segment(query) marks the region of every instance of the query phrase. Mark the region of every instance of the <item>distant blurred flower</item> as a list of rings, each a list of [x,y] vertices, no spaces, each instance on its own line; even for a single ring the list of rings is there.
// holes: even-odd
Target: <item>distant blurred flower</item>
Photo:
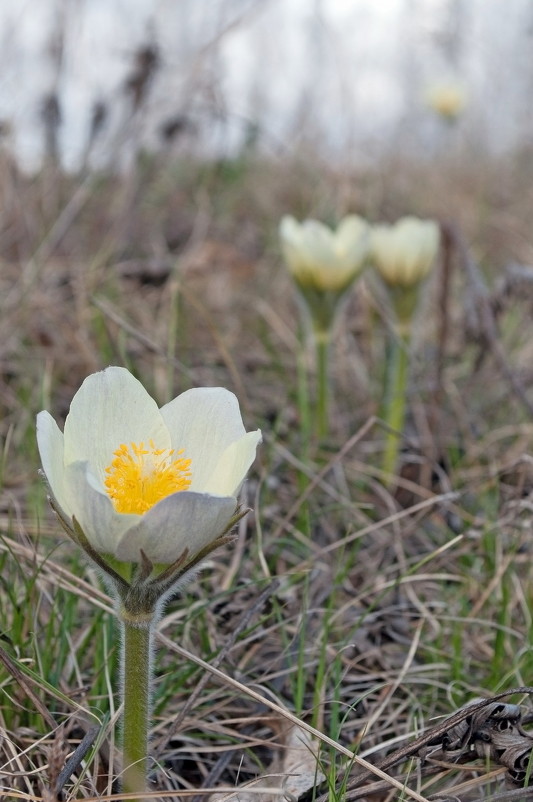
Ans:
[[[407,288],[418,284],[430,271],[438,251],[440,238],[439,227],[436,222],[429,220],[422,220],[412,216],[406,216],[393,225],[380,224],[373,226],[371,240],[371,260],[387,285]]]
[[[369,226],[364,219],[356,215],[349,215],[342,220],[335,231],[315,220],[309,220],[299,223],[291,216],[285,216],[280,223],[280,234],[282,251],[288,267],[294,279],[301,289],[309,289],[321,291],[343,292],[362,271],[369,250]]]
[[[370,243],[370,226],[364,219],[356,215],[349,215],[343,219],[335,230],[315,220],[308,220],[300,223],[290,216],[285,216],[280,223],[279,231],[283,255],[311,318],[316,349],[317,365],[316,421],[318,435],[323,438],[327,433],[329,423],[328,410],[329,383],[328,376],[328,348],[335,320],[341,300],[366,265]]]
[[[433,86],[427,93],[427,102],[430,108],[447,121],[452,122],[456,120],[465,108],[467,101],[467,96],[463,87],[457,84],[450,83]]]
[[[172,564],[186,551],[190,560],[225,533],[237,510],[237,496],[261,438],[260,431],[245,433],[236,396],[223,388],[200,388],[188,390],[160,409],[138,380],[122,367],[111,367],[88,377],[74,397],[62,433],[48,411],[40,412],[37,418],[37,438],[44,472],[56,509],[76,540],[74,518],[94,551],[124,562],[140,563],[142,550],[151,563]]]
[[[440,238],[439,226],[436,222],[408,216],[401,219],[394,225],[377,225],[372,228],[371,260],[386,286],[395,318],[389,337],[382,416],[387,425],[383,458],[383,471],[389,484],[394,481],[405,418],[406,393],[409,365],[411,328],[422,282],[431,269],[438,251]]]

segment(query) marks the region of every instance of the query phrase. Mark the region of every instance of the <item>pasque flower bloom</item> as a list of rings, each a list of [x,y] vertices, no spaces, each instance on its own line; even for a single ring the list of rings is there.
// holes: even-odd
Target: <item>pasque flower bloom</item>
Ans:
[[[423,280],[430,271],[439,247],[440,236],[438,224],[430,220],[421,220],[411,215],[401,219],[391,226],[385,224],[375,225],[372,230],[371,249],[371,260],[384,281],[391,287],[411,287]]]
[[[430,107],[445,120],[452,121],[456,120],[466,106],[467,98],[465,90],[459,85],[455,83],[444,83],[435,85],[427,92],[427,100]]]
[[[394,225],[377,225],[373,227],[371,260],[386,285],[393,316],[393,337],[389,331],[389,346],[387,350],[386,381],[384,396],[383,417],[388,426],[383,461],[383,470],[388,482],[393,480],[397,466],[399,449],[405,420],[406,390],[409,362],[409,347],[413,320],[423,279],[430,271],[439,248],[440,232],[436,222],[405,216]]]
[[[186,549],[190,559],[223,534],[235,516],[239,490],[253,461],[261,435],[260,431],[245,432],[236,396],[223,388],[201,388],[188,390],[160,409],[138,380],[122,367],[111,367],[87,377],[72,401],[63,434],[48,411],[40,412],[37,418],[37,439],[43,468],[53,501],[62,518],[69,523],[75,518],[95,552],[127,562],[141,562],[141,550],[152,563],[173,564]]]
[[[291,216],[284,216],[279,228],[282,251],[290,272],[297,283],[303,289],[308,288],[313,290],[343,292],[363,269],[369,248],[369,226],[364,219],[356,215],[349,215],[342,220],[337,229],[333,230],[316,220],[307,220],[300,224]]]

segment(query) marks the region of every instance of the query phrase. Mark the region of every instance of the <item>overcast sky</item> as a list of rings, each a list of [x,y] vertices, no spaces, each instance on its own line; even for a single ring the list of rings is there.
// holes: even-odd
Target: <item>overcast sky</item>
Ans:
[[[66,166],[76,167],[85,148],[93,103],[103,101],[108,107],[107,127],[99,149],[101,161],[127,132],[130,110],[123,88],[137,47],[155,43],[161,62],[150,92],[146,114],[137,132],[147,144],[155,145],[162,120],[179,114],[193,121],[191,143],[208,151],[235,152],[252,124],[258,124],[262,146],[279,151],[307,138],[333,153],[405,146],[431,149],[440,140],[442,123],[429,112],[425,99],[428,86],[441,81],[459,81],[468,91],[469,105],[461,123],[465,134],[494,149],[509,147],[517,138],[530,136],[532,120],[533,56],[533,5],[530,0],[297,0],[31,0],[2,0],[0,7],[0,117],[11,121],[16,150],[27,165],[36,166],[41,158],[43,138],[38,113],[45,95],[56,91],[62,108],[61,147]],[[61,59],[52,55],[59,33],[62,37]]]

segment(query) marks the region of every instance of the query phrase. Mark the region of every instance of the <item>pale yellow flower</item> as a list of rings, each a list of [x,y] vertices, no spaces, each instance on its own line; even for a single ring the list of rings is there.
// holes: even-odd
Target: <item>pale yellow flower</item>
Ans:
[[[409,287],[417,284],[427,276],[431,269],[438,251],[440,239],[439,227],[436,222],[409,216],[401,219],[393,225],[380,224],[373,227],[371,241],[371,260],[384,281],[390,286]]]
[[[112,367],[87,377],[72,401],[63,434],[48,411],[37,415],[37,439],[43,468],[53,501],[62,518],[71,525],[74,517],[93,549],[126,562],[140,562],[142,549],[152,563],[172,564],[187,548],[190,559],[223,534],[235,515],[239,490],[252,463],[261,437],[260,431],[245,433],[236,396],[223,388],[202,388],[188,390],[160,409],[138,380],[122,367]]]
[[[427,100],[428,104],[435,112],[448,121],[455,121],[463,111],[467,102],[467,96],[464,88],[457,84],[449,83],[433,86],[427,93]]]
[[[282,251],[289,270],[294,279],[301,288],[326,292],[342,293],[362,271],[369,251],[369,225],[364,219],[356,215],[349,215],[342,220],[337,229],[333,230],[316,220],[308,220],[300,223],[290,216],[285,216],[280,223],[280,235]]]

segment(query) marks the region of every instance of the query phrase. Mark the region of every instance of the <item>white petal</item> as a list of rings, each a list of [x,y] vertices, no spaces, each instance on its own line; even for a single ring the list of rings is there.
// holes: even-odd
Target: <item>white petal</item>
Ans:
[[[334,247],[334,240],[332,231],[321,223],[314,220],[307,220],[300,224],[293,217],[285,216],[281,221],[279,229],[282,252],[288,267],[294,278],[302,285],[321,285],[323,275],[335,260]]]
[[[245,432],[236,395],[222,388],[197,388],[185,392],[161,408],[161,415],[169,430],[173,449],[177,450],[184,449],[183,457],[191,459],[190,469],[192,474],[191,491],[204,490],[208,479],[212,474],[222,454],[230,444],[242,438]]]
[[[205,490],[211,494],[226,496],[237,496],[247,472],[255,459],[257,446],[262,440],[261,432],[258,430],[247,434],[239,440],[231,444],[222,454],[211,477],[207,481]]]
[[[292,276],[298,281],[304,282],[309,279],[313,272],[314,268],[309,262],[307,253],[302,252],[302,247],[298,248],[286,242],[282,247],[283,257]]]
[[[326,226],[320,222],[315,220],[306,220],[303,225],[304,236],[302,242],[302,252],[305,253],[306,259],[310,264],[318,265],[323,269],[330,265],[335,263],[334,240],[333,232]]]
[[[68,484],[71,501],[72,513],[76,518],[90,543],[100,553],[115,554],[118,543],[125,532],[140,520],[142,516],[131,514],[121,514],[116,512],[110,499],[104,492],[97,489],[97,481],[90,473],[90,467],[88,463],[77,462],[68,466],[66,470],[66,480]]]
[[[154,441],[158,448],[170,448],[170,438],[155,402],[140,383],[124,368],[112,367],[87,377],[73,399],[65,424],[65,463],[88,461],[97,478],[103,482],[106,468],[111,462],[114,451],[122,444]]]
[[[67,489],[65,485],[64,456],[64,439],[63,434],[50,414],[43,410],[37,416],[37,441],[43,469],[52,494],[61,511],[68,517],[71,513]]]
[[[186,491],[176,493],[164,499],[149,510],[141,519],[139,523],[124,534],[117,546],[115,554],[120,561],[140,562],[140,550],[143,550],[152,562],[167,564],[174,562],[187,548],[190,558],[194,556],[205,546],[210,543],[223,533],[235,512],[237,503],[235,498],[211,496]]]
[[[342,292],[362,269],[369,250],[368,222],[356,215],[350,215],[343,219],[335,232],[321,222],[309,219],[300,224],[290,217],[283,218],[280,225],[281,244],[284,257],[292,274],[302,288],[307,287],[325,291]]]
[[[395,243],[395,239],[393,229],[389,226],[385,224],[373,226],[371,242],[372,256],[376,267],[385,281],[393,282],[397,280],[398,270],[397,262],[398,250]]]
[[[439,246],[439,228],[435,222],[427,220],[421,220],[412,216],[407,216],[399,220],[389,231],[390,260],[388,265],[382,268],[382,272],[386,272],[390,280],[407,286],[419,282],[429,273]]]
[[[287,215],[282,218],[279,228],[279,232],[281,240],[289,243],[292,245],[298,246],[300,242],[302,234],[302,230],[300,224],[291,216]]]
[[[369,233],[369,223],[363,218],[355,214],[353,215],[349,215],[342,219],[336,231],[336,236],[337,241],[343,242],[347,241],[352,242],[362,239],[366,239]]]
[[[362,218],[357,215],[349,215],[342,220],[336,232],[335,239],[335,246],[338,257],[345,260],[346,265],[351,267],[353,272],[361,268],[364,261],[368,254],[369,248],[369,224]]]

